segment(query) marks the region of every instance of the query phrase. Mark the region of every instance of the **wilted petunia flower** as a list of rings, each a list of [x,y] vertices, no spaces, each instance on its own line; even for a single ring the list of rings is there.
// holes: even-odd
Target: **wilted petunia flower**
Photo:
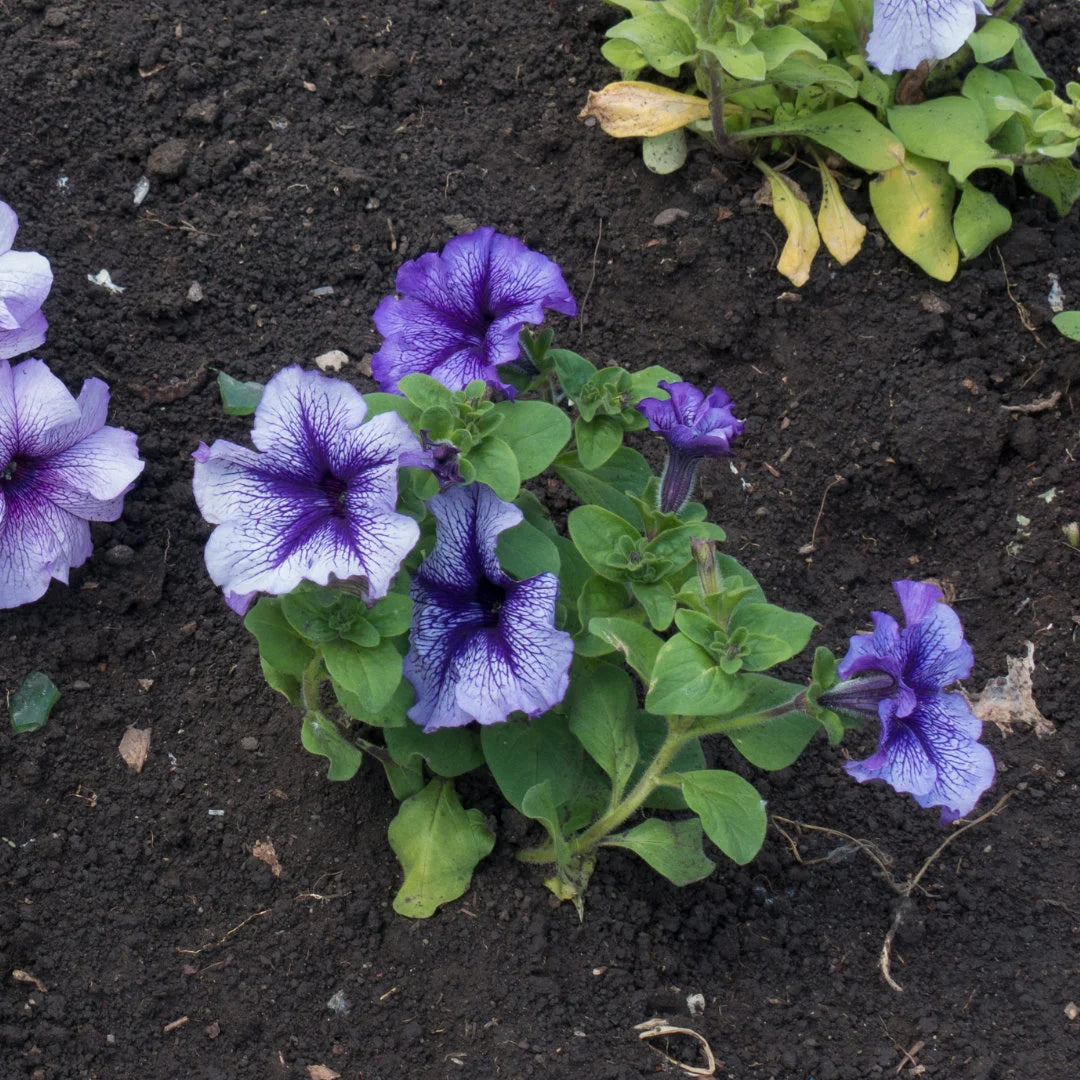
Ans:
[[[346,382],[292,367],[281,370],[268,382],[256,411],[251,437],[257,452],[220,439],[195,451],[194,494],[204,518],[217,526],[206,545],[205,561],[212,580],[223,588],[228,605],[242,615],[258,593],[284,594],[306,579],[324,585],[331,579],[366,578],[370,600],[384,596],[402,561],[419,539],[416,521],[396,511],[398,465],[426,463],[418,440],[398,414],[389,411],[364,422],[368,408],[360,392]]]
[[[44,342],[48,323],[40,309],[51,288],[53,277],[48,260],[37,252],[24,252],[11,250],[18,227],[18,218],[10,206],[0,201],[0,359],[8,359],[37,348]]]
[[[991,14],[981,0],[873,0],[873,28],[866,45],[867,61],[884,74],[915,68],[924,60],[945,58],[958,51],[975,28],[975,14]]]
[[[662,379],[657,385],[670,394],[669,399],[645,398],[635,406],[648,420],[650,430],[662,434],[670,447],[661,485],[660,508],[667,513],[676,513],[689,497],[701,457],[731,456],[730,442],[742,433],[745,424],[733,416],[731,398],[719,387],[714,387],[707,397],[691,384],[686,382],[670,383]]]
[[[560,591],[557,576],[548,572],[517,582],[502,570],[495,551],[498,534],[522,521],[522,511],[499,498],[485,484],[450,487],[427,503],[437,523],[435,547],[415,573],[411,590],[415,601],[410,650],[404,661],[404,673],[416,691],[417,701],[407,714],[426,731],[465,725],[474,720],[486,725],[505,721],[517,710],[535,718],[559,702],[566,693],[573,646],[570,635],[554,628],[555,605]]]
[[[382,299],[374,314],[375,325],[385,341],[372,358],[372,373],[384,392],[396,392],[400,378],[417,371],[432,376],[452,390],[459,390],[478,378],[511,394],[513,389],[498,378],[496,366],[515,361],[520,354],[519,335],[524,324],[541,324],[546,309],[573,316],[577,306],[556,263],[525,246],[521,241],[484,227],[448,241],[441,253],[428,253],[402,264],[396,278],[397,294]]]
[[[89,521],[113,521],[121,517],[123,498],[145,466],[137,454],[135,434],[105,424],[110,393],[101,379],[86,379],[77,401],[41,359],[26,359],[13,368],[6,359],[0,359],[0,608],[10,608],[36,600],[46,592],[51,578],[67,583],[70,568],[81,566],[92,552]]]
[[[900,792],[911,793],[922,807],[942,806],[942,825],[968,814],[994,779],[995,765],[989,750],[978,741],[982,725],[961,694],[944,692],[944,687],[969,675],[974,658],[955,610],[941,602],[942,591],[935,585],[904,580],[893,583],[908,625],[901,631],[892,616],[874,611],[874,634],[851,637],[849,652],[838,667],[843,682],[819,698],[827,708],[880,718],[881,728],[877,752],[863,761],[846,763],[845,769],[860,782],[881,779]]]

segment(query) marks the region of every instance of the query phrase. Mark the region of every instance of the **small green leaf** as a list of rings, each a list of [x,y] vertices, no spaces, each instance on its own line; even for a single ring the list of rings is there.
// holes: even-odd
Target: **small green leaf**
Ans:
[[[759,851],[764,841],[767,825],[764,801],[753,786],[735,773],[723,770],[701,770],[681,774],[681,789],[688,805],[700,818],[706,834],[727,856],[740,865],[748,863]]]
[[[671,131],[658,135],[644,137],[642,141],[642,160],[648,170],[658,175],[667,175],[679,170],[686,161],[688,150],[684,128],[677,128]]]
[[[612,416],[600,415],[589,422],[580,417],[575,421],[574,430],[575,441],[578,455],[583,467],[591,471],[602,466],[621,445],[623,437],[623,426]]]
[[[561,408],[543,401],[503,401],[494,406],[492,413],[502,419],[499,434],[500,439],[508,445],[515,455],[521,480],[527,480],[542,473],[566,446],[571,434],[571,424],[569,418]]]
[[[1074,340],[1080,341],[1080,311],[1072,310],[1061,312],[1053,317],[1052,321],[1055,327],[1065,336]]]
[[[559,821],[559,809],[552,794],[550,781],[546,780],[528,789],[522,798],[520,810],[526,816],[541,823],[550,836],[558,865],[564,868],[570,861],[570,852]]]
[[[314,656],[314,651],[298,634],[285,617],[279,599],[264,596],[260,598],[244,617],[244,627],[256,637],[261,657],[277,671],[297,678],[301,678]]]
[[[1061,217],[1065,216],[1080,196],[1080,173],[1069,160],[1053,160],[1043,164],[1025,165],[1022,170],[1025,180],[1032,189],[1050,200]]]
[[[438,380],[424,373],[414,372],[399,380],[398,387],[401,392],[417,409],[442,408],[452,411],[456,411],[453,394],[447,387]]]
[[[469,886],[474,868],[494,847],[494,837],[484,824],[482,813],[476,809],[464,810],[450,780],[433,779],[424,789],[404,801],[388,829],[389,842],[405,873],[405,879],[393,902],[395,913],[414,918],[428,918],[441,905],[461,896]]]
[[[332,688],[339,705],[351,718],[368,725],[381,728],[399,727],[412,723],[407,718],[407,712],[415,702],[415,696],[411,683],[402,678],[389,700],[377,709],[372,709],[370,699],[347,690],[340,684],[331,680]]]
[[[361,648],[341,639],[324,643],[322,647],[325,665],[332,679],[350,693],[356,695],[370,712],[376,713],[390,701],[401,681],[402,657],[392,641],[380,641],[374,647]]]
[[[420,416],[420,409],[406,398],[401,395],[381,392],[374,392],[363,395],[368,408],[367,419],[388,412],[396,412],[411,425]]]
[[[766,68],[771,71],[796,52],[807,53],[822,61],[826,60],[827,56],[820,46],[791,26],[781,25],[760,28],[754,32],[752,41],[761,51],[765,59]]]
[[[484,763],[478,728],[471,726],[444,729],[425,733],[421,727],[411,721],[401,726],[386,729],[385,738],[387,749],[397,762],[407,762],[414,755],[421,757],[432,771],[438,775],[448,778],[456,777],[477,768]]]
[[[403,801],[419,792],[424,786],[424,773],[422,760],[418,755],[413,757],[404,765],[394,760],[384,759],[381,763],[394,798],[399,801]]]
[[[224,414],[232,416],[244,416],[253,414],[259,403],[263,392],[263,384],[256,381],[241,382],[222,371],[218,373],[217,381]]]
[[[401,593],[391,592],[379,600],[366,612],[366,619],[378,632],[381,638],[389,638],[397,636],[409,629],[412,618],[413,604],[410,597]]]
[[[16,733],[35,732],[44,727],[54,706],[61,696],[59,691],[46,674],[39,671],[32,671],[26,677],[18,689],[10,695],[8,704],[11,727]]]
[[[631,588],[634,596],[644,609],[651,625],[657,631],[664,631],[670,626],[676,611],[676,602],[673,588],[665,580],[652,584],[633,582]]]
[[[743,669],[751,671],[765,670],[796,655],[804,649],[817,623],[806,615],[789,611],[772,604],[750,603],[743,600],[734,610],[729,625],[730,632],[743,628],[748,634],[746,648],[742,653]]]
[[[1015,24],[1001,18],[989,18],[967,38],[967,44],[971,47],[975,60],[979,63],[988,63],[1005,56],[1012,50],[1019,37],[1019,29]]]
[[[594,618],[588,623],[590,632],[603,640],[613,648],[623,653],[627,662],[645,684],[651,680],[657,657],[664,641],[647,628],[627,618],[613,616]]]
[[[954,215],[953,224],[954,232],[964,260],[969,260],[978,256],[998,237],[1009,231],[1012,224],[1011,214],[994,196],[966,182],[962,187],[960,200]]]
[[[271,665],[260,654],[260,664],[264,678],[270,688],[284,695],[291,705],[297,706],[301,704],[301,687],[300,680],[296,677],[279,671]]]
[[[598,575],[613,581],[621,580],[627,575],[625,570],[616,559],[620,538],[636,544],[641,538],[641,534],[631,523],[616,514],[597,505],[586,505],[575,508],[568,516],[567,527],[575,546],[585,560]]]
[[[351,779],[357,772],[362,761],[362,752],[348,742],[337,726],[331,721],[318,712],[309,712],[303,720],[301,736],[303,746],[312,754],[326,757],[329,761],[327,779],[333,781],[345,781]]]
[[[651,867],[676,885],[683,886],[702,880],[710,875],[716,865],[704,855],[702,848],[702,823],[697,817],[676,821],[664,821],[650,817],[626,832],[609,836],[603,842],[603,846],[624,848],[637,854]]]
[[[489,437],[469,452],[467,459],[475,471],[475,479],[490,486],[498,497],[506,501],[512,501],[518,493],[521,479],[517,459],[514,453],[506,443],[495,437]]]
[[[607,38],[627,40],[638,47],[649,65],[668,77],[677,78],[683,63],[693,58],[695,51],[694,33],[686,22],[661,10],[656,10],[660,5],[650,5],[651,10],[641,15],[618,23],[606,31]]]

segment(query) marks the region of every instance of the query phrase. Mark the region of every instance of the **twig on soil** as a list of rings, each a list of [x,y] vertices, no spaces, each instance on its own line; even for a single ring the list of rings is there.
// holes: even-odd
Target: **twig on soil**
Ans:
[[[163,1033],[169,1033],[189,1022],[189,1017],[185,1015],[171,1022],[163,1027]]]
[[[1022,302],[1014,295],[1012,287],[1000,248],[995,248],[1001,265],[1008,295],[1016,308],[1022,324],[1026,330],[1030,332],[1041,347],[1045,347],[1045,344],[1039,336],[1031,320],[1028,310]]]
[[[818,513],[813,526],[811,538],[808,544],[804,545],[797,550],[800,555],[807,555],[816,550],[816,534],[824,513],[825,504],[828,492],[831,488],[844,479],[842,475],[835,475],[834,480],[827,485],[823,493]]]
[[[887,869],[894,863],[892,859],[871,842],[853,837],[841,831],[820,826],[799,822],[772,814],[770,820],[774,827],[787,841],[796,860],[802,865],[812,865],[817,863],[834,861],[840,853],[853,850],[862,850],[875,862],[893,889],[899,891],[900,887]],[[842,847],[835,849],[820,859],[804,860],[799,851],[795,840],[777,822],[798,828],[821,832],[830,835],[837,836],[849,842]]]
[[[264,909],[249,916],[239,924],[230,930],[220,939],[216,941],[210,942],[200,948],[192,950],[190,949],[177,948],[177,952],[183,955],[187,955],[194,956],[214,947],[219,946],[226,943],[229,937],[238,931],[254,919],[270,914],[273,909]]]
[[[590,278],[582,301],[579,313],[579,335],[584,334],[584,321],[586,305],[594,282],[596,277],[597,257],[602,238],[603,224],[603,219],[600,217],[597,239],[592,257]]]

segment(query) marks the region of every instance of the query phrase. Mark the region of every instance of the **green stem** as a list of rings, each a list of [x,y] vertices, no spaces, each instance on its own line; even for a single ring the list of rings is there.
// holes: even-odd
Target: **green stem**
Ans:
[[[300,692],[303,706],[306,712],[319,712],[319,691],[322,680],[322,656],[321,649],[316,646],[313,658],[302,675]]]

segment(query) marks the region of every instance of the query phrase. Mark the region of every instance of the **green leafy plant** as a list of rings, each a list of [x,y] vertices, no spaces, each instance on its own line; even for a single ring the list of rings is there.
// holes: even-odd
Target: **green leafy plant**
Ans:
[[[847,263],[860,248],[865,231],[841,198],[838,169],[849,184],[867,173],[872,212],[893,244],[935,279],[951,280],[961,259],[972,259],[1012,226],[1010,213],[984,185],[994,172],[1018,173],[1063,216],[1080,196],[1080,174],[1073,161],[1080,138],[1080,83],[1070,82],[1061,98],[1012,20],[1020,3],[1009,0],[974,32],[954,56],[932,67],[926,61],[905,75],[873,70],[863,49],[873,12],[868,0],[609,0],[630,16],[609,29],[602,54],[621,71],[621,80],[591,94],[583,116],[593,116],[611,136],[642,137],[644,162],[657,172],[673,172],[686,160],[688,132],[704,137],[728,158],[751,158],[768,178],[774,209],[789,235],[778,269],[796,285],[805,283],[821,240],[838,263]],[[794,159],[809,162],[818,172],[822,191],[816,222],[803,192],[784,171]],[[681,85],[679,90],[639,80],[647,68]]]

